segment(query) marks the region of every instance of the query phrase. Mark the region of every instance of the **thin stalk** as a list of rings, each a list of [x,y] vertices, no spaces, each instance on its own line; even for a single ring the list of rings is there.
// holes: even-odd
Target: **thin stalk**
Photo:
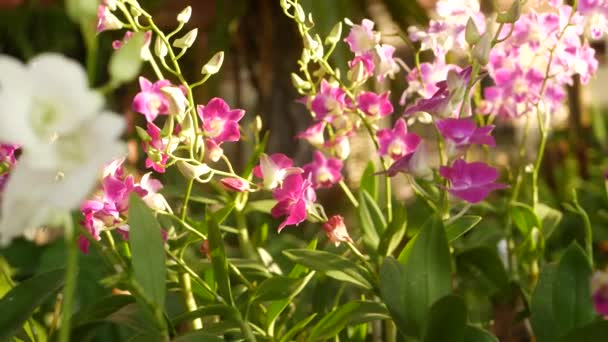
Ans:
[[[77,280],[78,266],[78,248],[76,243],[72,218],[67,213],[64,219],[65,230],[64,234],[67,252],[65,283],[63,294],[63,303],[61,315],[61,327],[59,333],[59,342],[68,342],[70,339],[70,331],[72,312]]]

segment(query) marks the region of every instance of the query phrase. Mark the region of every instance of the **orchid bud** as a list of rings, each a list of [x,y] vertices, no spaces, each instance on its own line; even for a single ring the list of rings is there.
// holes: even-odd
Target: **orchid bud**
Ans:
[[[184,24],[188,22],[190,18],[192,13],[192,9],[191,6],[188,6],[182,10],[177,16],[177,21],[182,24]]]
[[[161,58],[164,58],[168,53],[168,48],[164,41],[159,37],[161,36],[157,36],[155,42],[154,49],[155,55]]]
[[[183,161],[178,161],[177,166],[181,174],[188,179],[194,179],[206,174],[212,170],[205,164],[193,165]]]
[[[195,132],[194,127],[191,116],[189,115],[184,115],[184,117],[180,125],[181,130],[180,128],[178,135],[179,139],[184,139],[190,143],[194,143],[195,141]]]
[[[326,37],[325,42],[326,45],[333,45],[337,43],[340,40],[342,32],[342,23],[338,22],[333,28],[328,36]]]
[[[263,124],[261,116],[257,115],[256,114],[254,121],[254,127],[256,132],[261,132],[263,127]]]
[[[98,11],[98,20],[96,30],[97,34],[103,31],[112,30],[116,30],[120,29],[124,26],[122,22],[112,13],[108,7],[100,5]]]
[[[198,33],[198,29],[196,28],[190,31],[180,38],[175,40],[172,45],[177,48],[186,49],[191,47],[195,41]]]
[[[295,88],[299,90],[306,90],[311,88],[311,84],[309,82],[305,81],[301,78],[296,73],[292,73],[291,75],[292,83]]]
[[[347,77],[350,82],[354,84],[361,82],[367,79],[367,75],[365,67],[362,62],[357,62],[347,73]]]
[[[469,18],[466,25],[465,34],[465,38],[468,44],[473,45],[474,45],[478,42],[480,38],[480,34],[476,25],[474,21],[470,16]]]
[[[288,0],[280,0],[280,5],[283,9],[284,11],[288,10],[292,6],[291,4],[286,1]]]
[[[188,106],[188,101],[186,98],[182,89],[178,87],[170,86],[172,87],[164,87],[160,90],[165,96],[168,100],[169,106],[169,114],[177,116],[180,120],[183,120],[186,109]]]
[[[489,60],[490,51],[492,46],[492,35],[490,30],[486,30],[486,31],[475,45],[472,51],[472,56],[480,65],[484,66],[488,64]]]
[[[220,181],[223,186],[228,190],[234,191],[237,192],[247,192],[251,190],[248,182],[240,178],[229,177],[227,178],[222,178]]]
[[[301,5],[297,3],[295,5],[295,14],[296,20],[300,23],[304,23],[306,19],[306,16],[304,11]]]
[[[210,160],[214,162],[217,162],[223,155],[223,150],[216,142],[211,139],[206,139],[205,142],[205,149],[206,157]]]
[[[337,246],[342,242],[354,243],[350,236],[345,226],[343,217],[339,215],[335,215],[330,218],[323,226],[323,228],[329,241],[333,243]]]
[[[142,13],[139,8],[135,7],[136,6],[131,6],[130,8],[130,12],[133,18],[136,19],[140,16],[142,15]]]
[[[225,52],[221,51],[215,54],[203,67],[201,71],[202,74],[206,74],[211,75],[216,74],[220,69],[223,63],[224,59],[224,53]]]
[[[143,142],[147,142],[151,141],[151,137],[150,136],[146,130],[138,126],[135,126],[136,132],[139,137]]]
[[[316,50],[318,46],[318,42],[314,39],[307,33],[305,33],[303,37],[304,38],[303,43],[305,48],[311,52],[314,53]]]
[[[519,18],[521,14],[521,4],[520,0],[514,0],[512,4],[509,9],[505,12],[499,13],[496,20],[499,23],[515,23]]]

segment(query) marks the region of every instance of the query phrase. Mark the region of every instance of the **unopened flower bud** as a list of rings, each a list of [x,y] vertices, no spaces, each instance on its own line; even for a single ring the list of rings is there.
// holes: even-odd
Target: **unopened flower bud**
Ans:
[[[297,3],[295,5],[295,16],[297,21],[301,23],[304,23],[306,19],[306,16],[304,11],[301,5]]]
[[[200,252],[204,254],[207,258],[210,258],[210,250],[209,241],[208,239],[204,239],[201,243],[201,244],[199,248]]]
[[[318,44],[318,42],[314,39],[307,33],[305,33],[303,37],[304,41],[303,39],[304,46],[305,48],[314,54],[315,50],[316,51]]]
[[[161,36],[157,36],[155,42],[154,49],[155,55],[161,58],[164,58],[168,53],[168,47],[160,37]]]
[[[180,38],[175,40],[172,45],[177,48],[186,49],[191,47],[195,41],[198,33],[198,29],[196,28],[190,31]]]
[[[296,73],[292,73],[291,75],[292,83],[295,88],[299,90],[306,90],[311,88],[311,84],[308,82],[304,80],[298,75]]]
[[[181,88],[173,86],[164,87],[160,90],[165,96],[168,100],[169,106],[169,111],[168,109],[170,115],[175,115],[181,120],[183,120],[186,109],[188,106],[188,101],[185,96],[184,92]]]
[[[515,23],[519,18],[521,14],[521,4],[520,0],[514,0],[512,4],[509,9],[505,12],[499,13],[496,20],[499,23]]]
[[[326,45],[333,45],[337,43],[340,40],[342,32],[342,23],[338,22],[333,28],[328,36],[326,37],[325,42]]]
[[[192,13],[192,9],[191,6],[188,6],[182,10],[177,16],[177,21],[180,23],[184,24],[188,22],[190,18]]]
[[[241,192],[247,192],[251,190],[248,182],[240,178],[229,177],[227,178],[222,178],[220,181],[223,186],[227,189],[232,191]]]
[[[215,54],[203,67],[201,71],[202,74],[207,74],[212,75],[218,73],[223,63],[224,59],[224,53],[225,52],[221,51]]]
[[[367,75],[365,67],[363,63],[364,62],[357,62],[347,73],[348,80],[353,84],[361,82],[367,79]]]
[[[471,46],[476,44],[479,40],[480,38],[480,34],[478,29],[474,21],[470,16],[469,18],[466,25],[465,34],[465,38],[467,43],[471,45]]]
[[[183,161],[177,162],[177,166],[182,175],[188,179],[194,179],[206,174],[210,172],[210,168],[205,164],[193,165]]]
[[[112,13],[109,8],[103,5],[98,6],[98,11],[97,15],[98,19],[96,30],[97,33],[108,30],[116,30],[120,29],[124,26],[122,22]]]
[[[353,241],[349,235],[349,234],[344,223],[343,217],[339,215],[335,215],[330,218],[323,226],[323,228],[329,241],[334,243],[336,247],[342,242],[348,242],[353,243]]]
[[[488,64],[489,60],[490,51],[492,46],[492,34],[490,30],[486,30],[486,31],[475,45],[472,51],[473,58],[481,65],[484,66]]]
[[[255,131],[257,132],[261,132],[263,127],[263,124],[261,116],[257,115],[256,114],[255,121]]]
[[[216,143],[211,139],[206,139],[205,142],[205,151],[206,157],[210,160],[214,162],[217,162],[223,155],[223,149]]]
[[[144,129],[138,126],[135,126],[136,130],[136,132],[142,141],[146,142],[151,140],[151,138],[147,131]]]
[[[142,13],[140,10],[138,10],[140,9],[134,6],[131,6],[130,8],[130,12],[133,18],[136,19],[143,14]]]

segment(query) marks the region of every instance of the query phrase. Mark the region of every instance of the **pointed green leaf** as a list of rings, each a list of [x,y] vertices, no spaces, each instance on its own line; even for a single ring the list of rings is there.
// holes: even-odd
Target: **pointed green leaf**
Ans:
[[[394,217],[382,236],[378,249],[378,253],[385,256],[391,254],[400,245],[402,240],[405,235],[407,228],[407,210],[404,204],[397,202],[393,206]]]
[[[561,212],[542,203],[539,203],[535,210],[537,216],[542,224],[542,229],[543,235],[545,239],[549,238],[559,223],[560,223],[563,216],[562,212]]]
[[[500,258],[497,253],[495,248],[485,247],[486,246],[469,249],[459,254],[456,257],[458,270],[462,277],[474,280],[487,290],[490,295],[496,294],[499,291],[506,288],[509,283],[509,277]]]
[[[375,169],[373,161],[369,161],[362,175],[360,183],[360,189],[367,191],[373,199],[378,200],[378,176],[375,175]]]
[[[553,264],[549,264],[544,266],[541,272],[540,277],[531,299],[530,307],[531,315],[530,319],[534,333],[538,342],[551,342],[556,341],[558,336],[553,311],[553,293],[554,281],[557,269],[557,265]]]
[[[0,315],[0,341],[8,340],[12,336],[22,327],[27,319],[31,316],[35,309],[49,299],[63,286],[64,280],[64,269],[58,269],[41,274],[28,279],[20,283],[9,291],[0,301],[0,308],[2,308],[2,315]]]
[[[222,342],[226,340],[216,335],[203,331],[195,331],[190,333],[180,336],[172,340],[172,342]]]
[[[438,341],[447,342],[459,342],[464,341],[464,337],[467,311],[465,305],[464,300],[457,296],[449,295],[440,299],[432,305],[429,314],[429,318],[426,325],[423,342],[434,342]]]
[[[453,242],[454,241],[475,227],[482,219],[480,216],[466,215],[459,218],[453,222],[446,226],[446,235],[449,242]]]
[[[608,334],[608,321],[604,320],[600,320],[589,324],[573,330],[561,338],[559,342],[585,341],[592,342],[601,341],[605,341]]]
[[[311,331],[307,341],[322,341],[327,340],[335,336],[347,326],[359,324],[377,320],[383,320],[389,318],[387,310],[381,303],[366,301],[352,301],[341,306],[333,310],[320,320]]]
[[[352,283],[366,289],[372,289],[372,285],[371,276],[367,270],[361,266],[341,256],[332,253],[321,251],[315,251],[303,249],[291,249],[283,252],[290,260],[314,270],[325,273],[326,275],[335,279]]]
[[[286,333],[281,338],[279,342],[287,342],[292,341],[293,337],[298,333],[312,321],[317,315],[318,314],[314,313],[313,314],[307,317],[296,324]]]
[[[262,281],[256,289],[252,296],[252,301],[256,302],[273,301],[292,297],[294,293],[300,292],[303,288],[302,284],[308,282],[314,273],[302,279],[297,279],[284,276],[275,276]]]
[[[516,203],[509,207],[509,214],[515,224],[520,231],[524,236],[528,236],[534,227],[541,228],[541,223],[539,219],[535,213],[532,207],[522,203]]]
[[[225,252],[224,243],[219,226],[215,220],[210,214],[207,221],[208,231],[208,235],[210,252],[209,252],[213,267],[214,275],[218,285],[218,293],[229,303],[233,303],[233,301],[230,283],[228,263]]]
[[[129,215],[128,222],[130,227],[129,234],[129,244],[131,248],[133,270],[135,279],[142,288],[145,295],[157,305],[163,309],[165,302],[166,271],[164,245],[160,227],[152,211],[137,194],[132,193],[129,198]]]

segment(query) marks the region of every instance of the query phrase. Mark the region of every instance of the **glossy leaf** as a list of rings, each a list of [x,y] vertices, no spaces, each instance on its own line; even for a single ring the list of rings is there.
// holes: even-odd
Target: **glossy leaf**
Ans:
[[[485,246],[470,249],[458,254],[456,258],[457,262],[457,266],[462,277],[476,280],[482,286],[492,295],[508,286],[509,282],[509,277],[500,258],[495,249]]]
[[[0,301],[0,308],[2,308],[2,315],[0,315],[0,341],[8,340],[12,336],[21,329],[27,319],[31,316],[35,309],[53,296],[63,286],[64,280],[64,269],[58,269],[41,274],[28,279],[20,283],[9,291]]]
[[[407,230],[407,210],[404,205],[398,202],[394,204],[393,209],[394,217],[383,234],[378,249],[378,253],[381,255],[390,255],[400,244]]]
[[[130,227],[129,236],[129,244],[131,248],[133,270],[135,279],[142,288],[145,295],[157,305],[164,308],[165,301],[166,271],[164,245],[160,227],[152,211],[137,194],[132,193],[129,198],[129,215],[128,222]]]
[[[598,341],[606,341],[608,334],[608,321],[604,320],[599,320],[594,322],[573,330],[561,338],[558,342],[585,341],[593,342]]]
[[[302,279],[297,279],[284,276],[275,276],[265,280],[259,284],[252,296],[252,302],[258,302],[271,301],[289,298],[294,296],[294,294],[300,292],[303,287],[302,285],[308,282],[312,276],[312,272],[310,276]]]
[[[446,226],[446,234],[448,242],[452,242],[454,241],[475,227],[482,219],[480,216],[470,215],[466,215],[457,219],[453,222]]]
[[[366,269],[350,260],[338,255],[332,253],[321,251],[315,251],[304,249],[293,249],[282,252],[291,260],[314,270],[325,273],[328,276],[338,280],[349,282],[366,289],[372,289],[371,275]]]
[[[554,281],[557,268],[557,264],[546,264],[543,269],[531,299],[530,305],[531,315],[530,319],[534,333],[538,342],[549,342],[556,341],[558,336],[553,311],[553,293]]]
[[[542,203],[539,203],[536,208],[535,212],[542,224],[542,229],[544,238],[546,239],[551,236],[553,232],[557,226],[561,221],[563,216],[562,212],[561,212]]]
[[[523,236],[528,236],[534,227],[541,228],[541,223],[539,219],[535,213],[532,207],[522,203],[516,203],[509,208],[509,214],[515,224],[520,231]]]
[[[225,254],[224,243],[218,223],[211,217],[208,217],[207,224],[208,228],[209,252],[212,263],[215,278],[218,285],[218,293],[229,303],[233,303],[229,274],[228,262]]]
[[[296,324],[287,331],[281,338],[279,342],[287,342],[292,341],[293,337],[308,325],[317,315],[318,314],[314,313],[313,314],[307,317]]]
[[[307,341],[320,341],[330,339],[336,335],[347,326],[359,324],[377,320],[389,319],[388,313],[383,305],[376,302],[364,301],[352,301],[341,306],[333,310],[320,320],[311,331]]]
[[[376,200],[378,199],[378,181],[379,177],[375,175],[375,169],[373,161],[369,161],[362,175],[360,183],[360,189],[364,190],[371,195],[372,198]]]
[[[449,295],[440,299],[432,305],[429,313],[424,335],[423,342],[433,342],[437,341],[448,342],[462,342],[464,337],[467,311],[465,305],[464,300],[457,296]]]

